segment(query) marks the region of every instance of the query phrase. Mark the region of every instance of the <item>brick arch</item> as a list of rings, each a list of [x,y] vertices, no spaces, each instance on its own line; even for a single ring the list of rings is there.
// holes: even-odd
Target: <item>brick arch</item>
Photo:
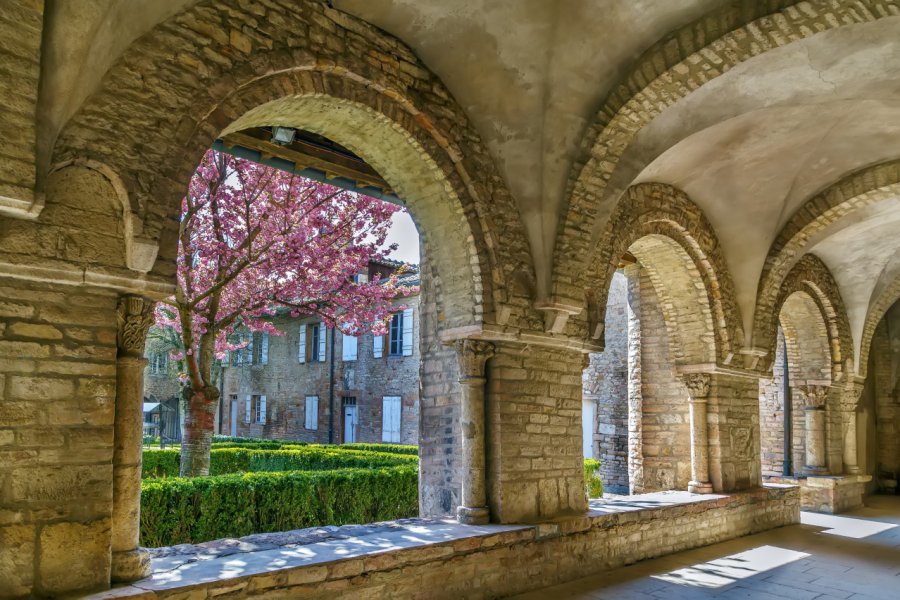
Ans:
[[[830,226],[853,211],[896,197],[900,192],[900,160],[892,160],[855,171],[808,199],[795,213],[779,233],[770,249],[761,272],[755,308],[752,335],[753,345],[771,351],[772,333],[777,313],[778,302],[790,271],[805,260],[808,264],[801,270],[808,270],[814,257],[806,259],[805,250],[816,237]],[[831,275],[824,263],[818,262],[837,295],[831,297],[840,297]],[[844,359],[853,358],[853,343],[847,343],[843,348]]]
[[[509,302],[507,280],[511,275],[533,281],[531,258],[515,206],[475,130],[444,87],[401,42],[374,27],[320,3],[304,2],[289,10],[270,5],[253,8],[238,0],[208,1],[199,3],[168,19],[132,45],[106,75],[99,89],[65,127],[54,150],[54,164],[78,158],[104,163],[121,176],[138,209],[141,237],[162,241],[155,274],[172,276],[172,251],[166,247],[178,213],[180,197],[201,155],[228,126],[260,106],[288,110],[285,98],[304,103],[306,112],[293,109],[291,124],[323,133],[357,151],[377,168],[405,197],[426,239],[430,268],[435,272],[449,318],[443,320],[445,326],[474,325],[494,317],[494,311]],[[461,234],[428,242],[429,223],[452,224]],[[392,163],[390,156],[419,157],[413,166]],[[340,122],[348,114],[357,135]],[[257,117],[280,118],[277,111]]]
[[[685,258],[681,275],[689,274],[703,282],[701,294],[695,280],[687,282],[691,293],[682,285],[672,288],[669,274],[657,268],[657,275],[661,288],[668,288],[668,295],[682,293],[700,303],[701,311],[708,316],[709,324],[697,331],[712,334],[714,345],[711,360],[728,365],[742,344],[742,332],[739,311],[734,296],[733,284],[713,229],[701,210],[682,192],[667,184],[653,183],[641,183],[628,189],[614,211],[600,240],[587,274],[591,286],[587,294],[589,298],[606,299],[612,277],[624,253],[630,249],[636,250],[642,265],[653,265],[653,250],[664,247],[657,244],[649,245],[645,239],[667,238],[670,251],[673,244],[678,247],[678,254]],[[605,302],[597,302],[590,309],[589,313],[597,316],[598,323],[603,323],[605,315]]]
[[[854,0],[849,2],[773,0],[775,1],[730,3],[669,34],[652,46],[636,61],[620,84],[612,90],[583,136],[581,148],[569,175],[565,196],[567,203],[558,230],[554,253],[553,296],[556,302],[577,302],[583,283],[585,259],[589,255],[599,214],[598,205],[619,161],[642,128],[664,111],[708,81],[726,72],[737,65],[765,52],[837,27],[867,22],[900,14],[900,3],[896,0]]]
[[[833,381],[833,349],[831,345],[830,328],[821,310],[821,306],[813,290],[796,289],[785,297],[779,312],[779,321],[788,351],[788,363],[793,385],[802,385],[804,381]]]
[[[775,318],[770,324],[768,329],[762,332],[765,347],[775,349],[778,321],[785,317],[784,307],[787,300],[797,293],[805,294],[814,302],[825,328],[829,353],[830,372],[829,377],[835,382],[852,374],[853,341],[847,313],[837,284],[826,265],[815,255],[805,254],[790,271],[784,279],[773,307]],[[772,352],[762,367],[767,370],[771,368]]]
[[[860,341],[859,358],[857,369],[857,374],[862,377],[867,375],[868,360],[875,331],[878,325],[887,312],[896,302],[900,301],[900,272],[888,273],[886,271],[882,273],[882,278],[876,286],[864,322]]]

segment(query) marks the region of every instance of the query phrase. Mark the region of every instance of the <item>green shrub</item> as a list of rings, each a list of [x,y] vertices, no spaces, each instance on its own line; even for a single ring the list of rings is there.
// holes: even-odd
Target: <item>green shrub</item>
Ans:
[[[390,453],[395,454],[414,455],[418,455],[418,446],[382,443],[350,443],[348,444],[342,444],[338,447],[344,449],[362,450],[369,451]]]
[[[368,451],[328,446],[297,446],[274,450],[239,447],[231,448],[214,448],[210,454],[210,476],[242,472],[310,471],[352,468],[372,468],[389,467],[405,464],[416,465],[418,458],[412,455]],[[180,461],[180,449],[154,450],[144,450],[142,478],[178,477]]]
[[[592,459],[584,459],[584,465],[583,463],[585,488],[588,498],[597,498],[603,496],[603,484],[598,472],[601,464],[598,460]]]
[[[281,531],[330,524],[362,523],[415,516],[418,510],[418,479],[415,464],[385,468],[233,474],[206,477],[145,480],[142,485],[141,504],[141,545],[152,547],[182,543],[196,543],[224,537],[238,537],[255,533]]]

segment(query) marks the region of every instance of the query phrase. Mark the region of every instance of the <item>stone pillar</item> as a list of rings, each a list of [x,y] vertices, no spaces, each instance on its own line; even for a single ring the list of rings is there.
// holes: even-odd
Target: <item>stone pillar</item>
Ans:
[[[623,269],[627,283],[627,392],[628,414],[628,477],[630,494],[643,493],[644,485],[643,454],[643,412],[641,348],[640,264],[630,264]]]
[[[687,490],[693,493],[704,494],[712,493],[713,489],[709,478],[709,445],[707,415],[707,406],[710,387],[710,375],[702,373],[690,373],[681,377],[689,393],[690,426],[691,434],[691,479]]]
[[[141,465],[142,461],[143,379],[146,360],[143,356],[146,334],[153,320],[152,302],[138,296],[127,295],[120,298],[118,308],[117,357],[113,468],[112,559],[111,577],[114,582],[133,581],[148,576],[150,569],[149,553],[144,549],[139,548]]]
[[[804,474],[813,476],[824,475],[828,473],[826,462],[826,403],[828,392],[828,387],[823,385],[804,385],[799,388],[804,401],[805,421],[805,461]]]
[[[455,341],[456,352],[459,364],[459,380],[461,387],[462,469],[461,504],[456,511],[459,523],[475,525],[489,523],[489,512],[487,505],[485,483],[486,468],[485,447],[485,380],[484,373],[486,361],[494,355],[494,345],[484,341],[465,339]]]
[[[857,410],[863,391],[863,383],[851,382],[846,384],[841,397],[842,445],[843,468],[845,474],[860,474],[858,463]]]

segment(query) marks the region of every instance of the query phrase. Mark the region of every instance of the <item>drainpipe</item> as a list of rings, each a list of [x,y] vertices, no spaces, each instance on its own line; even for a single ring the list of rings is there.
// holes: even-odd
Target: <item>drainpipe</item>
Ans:
[[[335,372],[335,328],[331,328],[331,344],[330,355],[329,378],[329,425],[328,444],[334,444],[334,416],[335,382],[334,378]]]
[[[787,345],[785,340],[783,346],[783,386],[784,408],[784,447],[783,474],[786,478],[792,476],[792,399],[790,383],[788,353]]]

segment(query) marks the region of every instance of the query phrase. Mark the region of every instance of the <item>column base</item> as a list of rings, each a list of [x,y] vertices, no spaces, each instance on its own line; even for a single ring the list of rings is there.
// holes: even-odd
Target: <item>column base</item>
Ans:
[[[111,579],[113,583],[130,582],[145,578],[150,574],[151,568],[150,556],[148,551],[142,547],[129,551],[112,552],[111,563]]]
[[[858,466],[852,465],[854,466],[845,466],[844,470],[846,474],[854,475],[859,474],[860,474],[860,469]]]
[[[690,481],[688,485],[688,491],[692,493],[701,494],[710,494],[714,491],[710,482],[704,482]]]
[[[828,468],[823,466],[807,466],[803,468],[803,474],[807,476],[823,476],[829,474]]]
[[[461,524],[472,525],[483,525],[489,523],[489,511],[487,507],[469,507],[459,506],[457,510],[457,519]]]

